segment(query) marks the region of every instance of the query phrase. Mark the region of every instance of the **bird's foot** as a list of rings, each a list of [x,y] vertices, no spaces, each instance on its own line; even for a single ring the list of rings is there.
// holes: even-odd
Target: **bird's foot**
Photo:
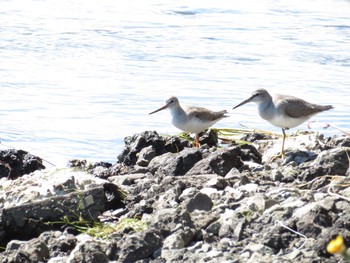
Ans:
[[[284,152],[280,152],[279,154],[272,156],[269,160],[269,162],[273,162],[278,159],[281,158],[283,160],[285,157],[285,153]]]

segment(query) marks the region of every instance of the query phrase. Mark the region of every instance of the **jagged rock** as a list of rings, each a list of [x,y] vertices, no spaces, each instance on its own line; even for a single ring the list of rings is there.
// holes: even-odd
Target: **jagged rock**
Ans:
[[[303,151],[296,149],[291,151],[286,155],[286,159],[282,162],[285,164],[287,164],[293,162],[297,164],[298,165],[302,163],[308,162],[314,160],[317,156],[317,154],[313,152],[305,151]]]
[[[153,254],[156,250],[160,248],[162,243],[161,241],[161,237],[154,232],[150,230],[150,231],[135,233],[127,236],[118,242],[118,248],[120,251],[118,254],[118,262],[134,262],[148,257]]]
[[[156,156],[156,152],[152,145],[149,146],[144,148],[139,152],[138,159],[136,163],[137,165],[147,167],[150,161]]]
[[[75,247],[77,243],[77,239],[74,235],[67,233],[63,233],[60,231],[49,231],[42,233],[39,237],[47,246],[49,249],[50,257],[64,257],[68,256]]]
[[[336,135],[329,139],[326,143],[326,149],[336,148],[343,147],[350,147],[350,137],[345,135]]]
[[[237,146],[231,146],[231,147],[223,149],[218,150],[204,159],[196,163],[185,175],[189,176],[201,174],[212,174],[214,173],[223,176],[227,174],[233,167],[240,168],[243,164],[243,163],[239,156],[240,152]]]
[[[185,227],[181,229],[178,230],[174,233],[170,235],[164,240],[163,245],[163,249],[179,249],[183,248],[189,244],[191,242],[195,235],[195,230],[189,227]]]
[[[160,137],[156,131],[145,131],[145,132],[128,137],[125,138],[125,146],[122,152],[118,157],[118,162],[123,163],[126,165],[135,165],[138,159],[138,155],[142,149],[147,147],[152,146],[157,156],[163,154],[167,152],[174,152],[172,153],[178,152],[182,150],[186,147],[191,147],[189,142],[178,137]]]
[[[194,148],[187,148],[182,151],[178,153],[166,153],[157,157],[153,158],[148,167],[153,174],[157,171],[165,174],[169,176],[183,175],[193,167],[195,163],[202,159],[202,153],[198,149]]]
[[[100,214],[108,208],[121,206],[123,205],[120,201],[119,193],[108,184],[105,184],[88,190],[70,193],[65,195],[51,197],[46,199],[3,209],[0,215],[0,227],[3,237],[2,241],[5,242],[15,238],[28,239],[48,230],[54,229],[61,226],[58,224],[50,224],[50,222],[62,222],[61,227],[64,223],[61,218],[65,217],[73,221],[80,219],[76,216],[78,215],[87,220],[96,220]],[[112,201],[113,207],[108,203]]]
[[[45,167],[42,163],[42,159],[27,152],[22,150],[8,149],[10,150],[4,150],[0,151],[0,159],[2,163],[0,163],[0,177],[7,177],[13,179],[15,179],[25,174],[29,174],[37,170],[45,169]]]
[[[259,152],[253,145],[249,144],[245,144],[238,146],[239,152],[240,157],[242,161],[249,161],[254,162],[258,164],[261,164],[262,160],[262,156]]]
[[[312,163],[308,165],[308,169],[303,172],[300,176],[304,181],[309,181],[319,176],[324,175],[345,175],[349,168],[349,161],[347,153],[348,148],[340,147],[342,148],[337,148],[321,152],[317,157]]]
[[[111,261],[107,255],[107,254],[111,254],[110,250],[114,250],[113,245],[111,247],[108,243],[100,241],[94,240],[85,240],[87,241],[80,242],[74,249],[71,253],[67,261],[67,262],[74,263],[86,262],[97,263],[107,263]]]
[[[219,230],[219,237],[232,237],[232,232],[233,234],[234,229],[239,221],[239,219],[236,215],[235,211],[227,208],[223,214],[221,214],[220,222],[221,226]]]
[[[221,190],[228,186],[229,185],[227,181],[224,178],[220,177],[216,177],[218,178],[214,178],[209,181],[206,185],[207,187],[211,188],[215,188],[219,190]]]
[[[175,151],[171,145],[165,146],[166,142],[178,139],[160,137],[151,131],[129,137],[127,149],[121,157],[123,161],[112,166],[103,163],[92,165],[80,161],[75,169],[86,169],[89,173],[65,169],[58,171],[41,171],[22,176],[14,180],[0,178],[0,239],[7,250],[0,254],[0,262],[29,262],[33,260],[50,263],[77,262],[158,262],[338,262],[339,258],[326,252],[327,242],[342,234],[346,246],[350,248],[350,207],[349,203],[350,189],[350,179],[345,174],[350,170],[347,154],[350,139],[339,135],[329,139],[312,133],[288,137],[286,146],[287,158],[283,161],[279,159],[273,162],[261,162],[262,158],[266,161],[269,153],[280,150],[281,140],[264,140],[257,137],[252,145],[229,146],[223,149],[207,146],[204,142],[199,149],[185,147]],[[86,234],[82,234],[73,226],[43,224],[50,217],[79,214],[92,216],[98,225],[112,224],[116,230],[103,241]],[[125,219],[135,220],[147,228],[138,233],[135,227],[118,227]],[[82,210],[75,208],[83,203],[77,200],[87,201]],[[26,237],[16,242],[14,234]],[[15,233],[10,229],[14,228],[15,222],[19,230]],[[308,239],[294,233],[291,229],[305,235]],[[24,221],[23,213],[30,219]]]
[[[199,137],[199,141],[200,145],[208,145],[208,147],[213,147],[218,145],[218,135],[216,131],[211,129],[210,128],[209,132],[205,132],[200,134]]]
[[[259,140],[263,140],[272,139],[272,136],[268,134],[256,133],[249,133],[244,136],[243,136],[241,140],[249,142],[253,142]]]
[[[213,203],[210,197],[205,194],[201,193],[197,193],[194,197],[190,198],[189,200],[184,203],[187,211],[192,212],[196,210],[201,210],[208,211],[212,209]]]
[[[221,227],[221,223],[218,221],[216,221],[211,224],[205,229],[207,233],[212,234],[210,235],[218,236],[219,231]]]
[[[26,262],[32,263],[36,262],[41,263],[47,262],[50,257],[49,249],[45,243],[39,238],[36,238],[24,243],[16,245],[17,249],[14,249],[14,244],[9,245],[4,253],[0,254],[0,261],[4,263],[28,263]]]
[[[151,225],[154,229],[158,229],[161,230],[161,234],[164,236],[168,236],[178,225],[183,225],[191,228],[195,227],[192,221],[190,213],[187,211],[181,210],[174,208],[166,208],[168,209],[163,209],[157,212],[154,216],[150,221],[150,227]]]

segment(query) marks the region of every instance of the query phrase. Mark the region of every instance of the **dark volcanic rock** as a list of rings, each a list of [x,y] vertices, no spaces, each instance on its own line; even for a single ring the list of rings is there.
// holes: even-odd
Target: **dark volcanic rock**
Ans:
[[[178,137],[163,137],[159,135],[156,131],[145,131],[145,132],[128,137],[125,138],[125,146],[123,151],[118,157],[118,162],[123,163],[126,165],[135,165],[138,159],[138,155],[143,148],[150,147],[151,145],[157,156],[167,152],[174,152],[172,153],[178,152],[182,150],[186,147],[191,147],[189,142]]]
[[[275,151],[280,149],[274,140],[263,141],[263,136],[253,135],[250,139],[254,144],[232,145],[222,149],[207,146],[202,139],[200,148],[188,148],[189,144],[173,137],[163,138],[154,132],[145,132],[126,139],[127,145],[117,164],[112,165],[101,163],[93,166],[85,162],[75,162],[81,169],[90,173],[78,172],[75,177],[70,169],[62,176],[44,171],[21,177],[13,181],[2,177],[0,191],[0,239],[7,250],[0,254],[0,262],[120,262],[147,262],[151,263],[170,262],[335,262],[346,261],[339,255],[331,255],[326,251],[327,244],[333,239],[340,235],[344,238],[345,246],[350,248],[350,195],[349,162],[347,153],[350,140],[346,137],[339,136],[328,139],[313,133],[290,136],[285,160],[268,161]],[[103,239],[79,233],[83,229],[90,229],[91,225],[101,227],[97,235],[105,235]],[[74,225],[77,219],[88,221],[82,228]],[[67,220],[61,224],[50,224],[51,221]],[[99,178],[108,178],[109,184]]]
[[[261,164],[262,160],[262,156],[254,146],[250,144],[242,144],[244,145],[239,145],[238,148],[240,151],[239,155],[243,162],[244,161],[252,161]]]
[[[50,258],[49,249],[45,243],[39,238],[35,238],[31,240],[20,245],[15,249],[7,249],[4,254],[0,254],[0,261],[3,263],[32,263],[36,262],[41,263],[47,262]]]
[[[123,239],[118,242],[118,248],[120,248],[118,262],[134,262],[148,257],[153,254],[156,250],[160,248],[162,243],[161,241],[161,237],[155,233],[155,230],[150,230],[150,231],[135,233],[130,235]]]
[[[250,133],[246,134],[244,137],[243,136],[241,140],[249,142],[253,142],[259,140],[263,140],[272,139],[272,136],[267,134],[257,133]]]
[[[115,198],[119,194],[114,191],[112,199],[107,198],[111,195],[111,187],[105,187],[102,185],[88,190],[70,193],[65,195],[56,196],[39,201],[28,203],[13,207],[2,209],[0,216],[0,232],[2,236],[2,242],[6,242],[15,238],[20,239],[28,239],[36,236],[45,231],[61,227],[64,223],[62,218],[66,218],[72,221],[79,220],[78,216],[87,220],[96,221],[99,215],[108,208],[114,207],[114,209],[124,206],[121,202],[121,198]],[[62,224],[50,224],[50,222],[62,222]],[[111,206],[110,201],[114,199],[114,206]]]
[[[236,146],[231,146],[231,147],[220,149],[210,155],[204,159],[196,163],[186,174],[187,175],[210,174],[214,173],[223,176],[227,174],[232,168],[239,168],[244,164],[239,156],[240,152],[241,153],[240,149]]]
[[[205,132],[201,133],[199,137],[199,141],[200,145],[204,145],[205,144],[209,146],[207,147],[214,147],[218,145],[218,136],[217,132],[211,129],[210,128],[209,132]]]
[[[197,162],[202,159],[202,154],[200,150],[196,148],[187,148],[182,151],[178,153],[166,153],[162,155],[155,157],[150,163],[148,167],[150,172],[154,173],[157,171],[171,176],[182,175],[186,174],[195,164]]]
[[[308,169],[303,172],[300,177],[305,181],[309,181],[317,177],[324,175],[345,175],[349,168],[349,161],[347,153],[348,148],[337,148],[333,149],[324,151],[318,155],[316,159],[309,165],[308,164]]]
[[[197,193],[196,195],[187,201],[185,206],[187,211],[192,212],[195,210],[199,210],[210,211],[213,205],[213,203],[211,199],[205,194],[201,193]]]
[[[0,177],[8,177],[12,179],[15,179],[25,174],[28,174],[38,170],[44,169],[46,167],[42,163],[42,159],[29,153],[25,151],[21,150],[9,149],[11,150],[6,150],[0,151],[0,159],[3,163],[0,163]]]
[[[40,235],[39,238],[40,239],[45,242],[45,243],[49,249],[50,255],[50,257],[58,257],[69,256],[70,253],[75,247],[78,242],[76,237],[74,235],[66,233],[67,232],[63,233],[59,231],[47,231]]]
[[[350,137],[345,135],[340,135],[342,136],[334,136],[327,141],[326,144],[326,148],[329,149],[337,147],[350,147]]]
[[[95,240],[85,240],[87,241],[81,243],[76,247],[72,253],[68,262],[75,263],[85,262],[98,263],[106,263],[110,262],[110,260],[107,255],[107,254],[111,254],[110,250],[113,249],[113,244],[112,247],[107,243],[101,241]]]
[[[291,162],[294,162],[299,165],[299,164],[311,161],[315,159],[316,159],[317,156],[318,155],[312,152],[303,151],[297,150],[293,150],[295,151],[288,152],[288,153],[285,160],[284,159],[284,164],[287,164]]]

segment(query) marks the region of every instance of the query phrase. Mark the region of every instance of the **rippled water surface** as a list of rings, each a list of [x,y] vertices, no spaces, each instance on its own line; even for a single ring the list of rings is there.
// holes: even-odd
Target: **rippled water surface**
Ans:
[[[318,115],[312,119],[349,129],[350,108],[349,104],[350,72],[350,1],[341,0],[299,1],[190,1],[157,1],[82,1],[14,0],[0,2],[0,51],[1,123],[0,136],[3,148],[11,146],[29,151],[57,164],[64,163],[71,158],[85,158],[91,161],[114,161],[122,149],[124,137],[145,130],[156,130],[160,133],[177,134],[178,130],[171,125],[169,112],[163,111],[149,117],[148,113],[160,107],[168,96],[177,95],[182,103],[203,106],[214,110],[228,109],[232,116],[217,123],[215,127],[238,128],[240,123],[250,127],[274,131],[279,130],[258,117],[256,106],[250,103],[232,112],[232,107],[248,97],[252,91],[258,88],[265,88],[271,92],[298,96],[315,103],[335,105],[334,110]],[[300,129],[307,129],[306,124],[301,124]]]

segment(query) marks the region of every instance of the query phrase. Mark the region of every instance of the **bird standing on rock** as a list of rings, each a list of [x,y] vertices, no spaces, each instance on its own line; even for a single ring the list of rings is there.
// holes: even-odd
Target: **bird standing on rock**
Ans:
[[[247,103],[251,102],[255,102],[257,105],[260,117],[266,120],[276,127],[282,128],[283,139],[282,140],[282,148],[281,153],[273,159],[280,157],[284,158],[285,154],[284,150],[285,136],[286,138],[285,130],[298,126],[315,115],[319,113],[333,108],[332,105],[324,105],[313,104],[299,98],[291,96],[277,94],[273,97],[269,94],[267,90],[263,89],[259,89],[254,91],[250,97],[239,104],[232,109],[235,109]]]
[[[172,117],[172,124],[179,129],[185,132],[195,133],[195,146],[199,148],[199,133],[204,131],[213,125],[220,120],[224,118],[230,116],[224,115],[228,112],[225,110],[215,112],[205,108],[193,106],[187,106],[182,108],[179,102],[178,98],[173,96],[166,100],[166,104],[157,110],[150,113],[150,115],[167,108],[170,110]]]

